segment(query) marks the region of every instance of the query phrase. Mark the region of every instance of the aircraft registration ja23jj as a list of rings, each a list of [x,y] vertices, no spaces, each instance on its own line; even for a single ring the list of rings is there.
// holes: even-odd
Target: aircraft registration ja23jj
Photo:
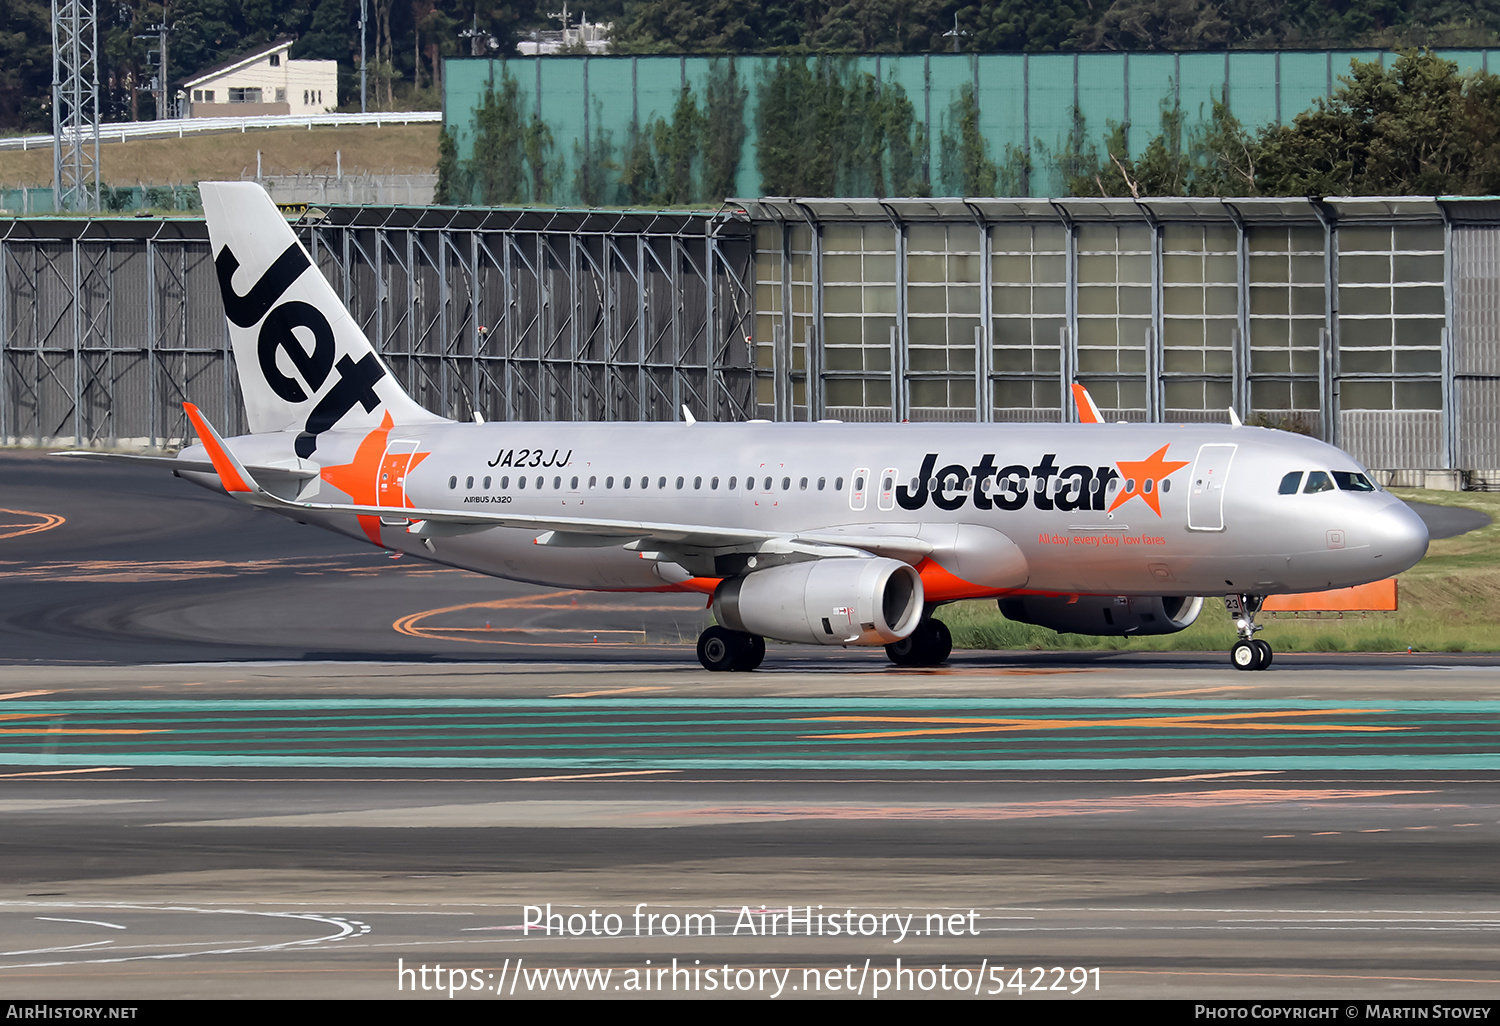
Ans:
[[[1238,425],[1103,424],[1080,388],[1081,424],[815,424],[694,422],[660,423],[463,423],[439,418],[406,395],[262,189],[247,182],[200,186],[251,434],[223,439],[192,404],[185,407],[201,441],[173,457],[112,457],[159,465],[264,510],[439,563],[524,582],[589,590],[698,592],[709,596],[716,621],[698,641],[698,657],[709,670],[752,670],[762,662],[767,638],[803,644],[880,646],[900,666],[930,666],[948,658],[952,637],[934,612],[954,600],[994,598],[1007,618],[1066,632],[1119,636],[1176,633],[1195,621],[1207,596],[1222,596],[1240,634],[1229,655],[1239,669],[1264,669],[1272,658],[1254,620],[1264,596],[1353,586],[1399,574],[1424,556],[1429,538],[1423,522],[1343,451],[1307,437]]]

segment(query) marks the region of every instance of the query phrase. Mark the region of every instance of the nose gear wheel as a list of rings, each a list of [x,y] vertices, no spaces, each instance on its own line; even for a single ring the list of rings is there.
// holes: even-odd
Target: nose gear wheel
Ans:
[[[1236,669],[1248,671],[1265,669],[1271,665],[1274,653],[1267,642],[1254,638],[1254,634],[1264,628],[1253,621],[1261,608],[1265,597],[1241,594],[1231,594],[1224,597],[1226,610],[1233,620],[1240,639],[1230,649],[1230,660]]]

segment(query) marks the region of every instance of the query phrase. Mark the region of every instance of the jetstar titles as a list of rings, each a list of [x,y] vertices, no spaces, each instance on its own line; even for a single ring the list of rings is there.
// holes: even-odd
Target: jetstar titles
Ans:
[[[984,454],[975,465],[953,463],[936,469],[938,454],[926,454],[915,482],[903,483],[896,488],[895,499],[902,509],[913,511],[923,508],[930,499],[938,509],[956,511],[972,499],[976,509],[1018,510],[1029,504],[1041,510],[1080,511],[1104,511],[1111,482],[1122,478],[1115,468],[1108,466],[1093,467],[1077,464],[1059,468],[1056,454],[1045,454],[1035,466],[1013,464],[997,468],[995,454]],[[1153,475],[1150,480],[1130,478],[1109,509],[1119,507],[1126,499],[1139,496],[1160,517],[1157,495],[1166,477],[1188,463],[1162,460],[1165,448],[1146,461],[1130,465],[1146,467]]]

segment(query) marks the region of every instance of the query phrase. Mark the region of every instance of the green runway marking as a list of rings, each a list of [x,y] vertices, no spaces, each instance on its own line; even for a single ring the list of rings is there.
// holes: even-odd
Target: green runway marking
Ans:
[[[1349,702],[1210,699],[1048,699],[672,698],[659,696],[603,699],[307,699],[19,701],[0,704],[0,737],[1,763],[18,766],[118,765],[288,768],[673,769],[1128,770],[1441,769],[1500,770],[1500,753],[1495,753],[1500,701],[1393,701]],[[96,736],[71,731],[147,730],[161,733]],[[1401,729],[1362,731],[1370,725]],[[1237,723],[1234,716],[1261,714]]]
[[[1288,756],[1242,759],[1147,757],[1103,760],[1078,758],[995,760],[905,759],[880,758],[840,760],[793,758],[719,759],[691,758],[650,760],[579,758],[503,758],[252,756],[201,756],[189,754],[109,754],[112,764],[147,767],[294,768],[550,769],[554,770],[637,768],[692,770],[742,770],[748,767],[764,770],[991,770],[1105,771],[1110,770],[1312,770],[1500,770],[1500,752],[1463,755],[1409,757],[1397,754],[1332,758]],[[92,766],[99,758],[86,755],[37,755],[0,752],[0,763],[18,766]]]
[[[1139,710],[1179,710],[1198,714],[1209,709],[1253,711],[1340,709],[1358,705],[1392,711],[1445,713],[1467,711],[1500,714],[1500,700],[1375,700],[1352,702],[1292,699],[1284,701],[1249,699],[1159,699],[985,698],[934,699],[749,697],[739,698],[703,698],[629,697],[592,699],[522,698],[467,699],[185,699],[70,700],[13,700],[0,703],[0,715],[15,712],[119,711],[124,712],[149,711],[193,713],[243,711],[287,711],[371,709],[518,709],[540,709],[558,712],[597,709],[614,713],[622,709],[736,709],[880,711],[940,710],[1047,710],[1051,709],[1110,710],[1105,714]]]

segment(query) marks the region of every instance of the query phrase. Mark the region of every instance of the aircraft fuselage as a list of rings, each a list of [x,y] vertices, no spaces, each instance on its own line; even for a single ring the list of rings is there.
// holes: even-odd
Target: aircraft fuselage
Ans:
[[[1364,470],[1343,452],[1313,439],[1266,429],[1199,424],[1017,425],[900,424],[446,423],[361,432],[324,431],[310,459],[322,470],[297,498],[320,502],[745,528],[782,534],[846,530],[918,535],[935,546],[932,558],[972,587],[949,584],[938,600],[1017,593],[1145,595],[1264,594],[1316,591],[1382,579],[1407,568],[1426,551],[1426,528],[1406,506],[1383,490],[1302,489],[1310,474],[1363,475]],[[303,519],[397,550],[491,575],[555,586],[631,590],[678,586],[639,551],[605,543],[576,547],[537,545],[538,531],[496,527],[422,540],[379,518],[310,514]],[[1001,534],[1024,555],[1024,572],[961,574],[962,553],[943,559],[960,526]],[[228,440],[246,462],[286,461],[292,440],[277,433]],[[1284,495],[1283,481],[1300,471],[1298,488]],[[186,475],[217,489],[212,475]],[[182,456],[203,458],[197,445]]]

